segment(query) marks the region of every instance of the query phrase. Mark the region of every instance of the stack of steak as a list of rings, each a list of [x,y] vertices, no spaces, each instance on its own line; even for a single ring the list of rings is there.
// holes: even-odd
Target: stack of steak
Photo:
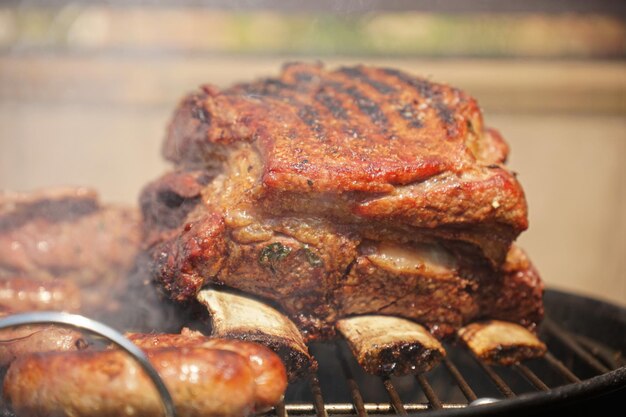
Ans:
[[[485,127],[477,102],[461,90],[391,69],[358,66],[328,70],[319,64],[286,64],[279,77],[238,84],[226,89],[206,86],[182,100],[168,129],[163,153],[175,168],[147,186],[141,196],[145,244],[150,256],[152,276],[171,298],[182,303],[193,303],[202,287],[226,288],[256,297],[286,314],[308,340],[334,338],[337,321],[345,317],[370,314],[393,316],[419,323],[439,338],[448,336],[469,322],[482,319],[498,319],[518,323],[532,329],[543,316],[541,280],[524,253],[511,244],[527,226],[527,210],[523,190],[512,172],[504,166],[509,148],[495,130]]]

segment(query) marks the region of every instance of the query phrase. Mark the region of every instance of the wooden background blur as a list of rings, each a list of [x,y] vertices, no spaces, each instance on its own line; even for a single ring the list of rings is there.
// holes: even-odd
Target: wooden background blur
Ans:
[[[135,204],[140,188],[168,168],[159,154],[165,126],[180,96],[205,82],[221,85],[276,73],[284,61],[323,59],[329,66],[357,63],[392,66],[464,88],[482,104],[487,124],[499,128],[512,148],[510,163],[525,188],[530,208],[530,229],[518,240],[533,258],[548,285],[626,305],[626,65],[624,61],[626,34],[623,15],[555,13],[544,15],[537,12],[459,15],[434,11],[389,11],[352,15],[323,11],[302,13],[271,10],[239,11],[193,7],[113,7],[96,4],[59,4],[54,7],[23,6],[16,2],[0,7],[0,188],[26,190],[58,184],[91,185],[99,190],[104,201]]]

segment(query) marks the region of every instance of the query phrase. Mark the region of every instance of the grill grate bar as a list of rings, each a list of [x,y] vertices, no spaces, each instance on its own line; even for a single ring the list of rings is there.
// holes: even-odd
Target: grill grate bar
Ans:
[[[592,354],[600,359],[614,370],[619,368],[624,365],[624,361],[621,356],[620,352],[612,352],[607,349],[591,339],[581,335],[572,335],[576,341]]]
[[[447,357],[443,361],[448,371],[452,376],[455,380],[462,392],[469,402],[475,401],[478,397],[469,385],[458,369]]]
[[[320,386],[319,379],[315,373],[311,373],[309,379],[311,392],[313,396],[313,403],[317,417],[328,417],[325,407]]]
[[[417,374],[416,378],[428,400],[432,408],[436,410],[442,409],[442,404],[440,400],[434,391],[431,385],[423,374]]]
[[[369,417],[364,405],[363,399],[358,386],[350,369],[346,360],[344,350],[340,348],[336,350],[338,358],[340,362],[349,387],[353,403],[357,413],[357,417]]]
[[[548,363],[571,383],[577,383],[582,381],[568,368],[558,359],[550,352],[548,350],[544,356]]]
[[[609,369],[601,363],[582,347],[564,330],[557,325],[550,318],[545,318],[543,324],[544,328],[564,345],[573,352],[589,366],[600,374],[609,373]]]
[[[526,365],[518,363],[514,365],[513,364],[513,368],[527,379],[533,385],[538,389],[544,391],[548,391],[550,388],[530,369]]]
[[[500,376],[495,372],[491,366],[485,363],[478,358],[472,353],[471,355],[485,372],[493,382],[494,382],[498,389],[505,397],[510,398],[515,397],[515,394],[512,390]]]
[[[384,415],[395,414],[395,410],[391,404],[387,403],[365,403],[364,405],[366,412],[378,415]],[[353,415],[354,408],[353,404],[346,403],[325,404],[325,412],[335,415]],[[307,403],[291,403],[286,405],[287,410],[293,415],[310,415],[315,412],[313,404]],[[409,412],[428,411],[429,405],[425,403],[411,403],[404,405],[405,410]],[[442,409],[459,409],[466,408],[468,404],[456,403],[444,403]]]
[[[397,415],[408,415],[399,396],[390,378],[388,377],[383,377],[383,383],[385,388],[388,394],[392,405]]]

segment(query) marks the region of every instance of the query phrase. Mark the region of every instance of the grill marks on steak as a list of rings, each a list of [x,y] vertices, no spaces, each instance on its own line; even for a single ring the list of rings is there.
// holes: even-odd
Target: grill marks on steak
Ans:
[[[326,71],[318,66],[297,64],[285,67],[280,79],[269,79],[233,87],[222,92],[212,88],[191,97],[185,104],[197,109],[179,115],[172,126],[165,149],[166,157],[178,163],[189,164],[187,152],[177,153],[183,147],[174,145],[178,142],[190,143],[189,125],[206,130],[204,135],[194,136],[195,141],[206,145],[251,140],[257,141],[266,163],[263,179],[266,186],[283,190],[300,189],[302,176],[314,181],[314,189],[321,191],[389,191],[396,185],[419,181],[445,171],[456,172],[475,163],[475,158],[464,145],[468,137],[482,131],[482,122],[477,104],[473,99],[456,89],[385,70],[363,67]],[[178,123],[177,119],[198,113],[212,115],[201,119],[211,121],[204,124],[192,117],[193,123]],[[315,162],[307,171],[301,163],[304,159]],[[406,109],[412,109],[416,117],[409,117]],[[305,73],[309,82],[299,82]],[[187,126],[182,133],[178,126]]]
[[[502,263],[510,242],[527,227],[527,210],[523,192],[514,175],[502,167],[509,149],[496,131],[484,128],[479,108],[475,100],[459,90],[392,70],[365,67],[345,68],[330,72],[317,65],[293,64],[285,67],[280,77],[238,85],[222,91],[210,86],[186,98],[178,109],[170,126],[164,148],[165,156],[182,168],[201,168],[218,175],[230,159],[229,154],[248,146],[258,159],[250,176],[257,186],[254,197],[255,205],[274,215],[305,215],[329,217],[344,224],[376,221],[427,229],[436,234],[443,226],[459,230],[460,238],[479,247],[495,266]],[[487,242],[482,233],[495,237],[499,247]]]
[[[208,86],[186,98],[175,112],[164,147],[164,155],[176,164],[177,170],[148,185],[141,196],[146,244],[153,257],[153,276],[179,301],[189,300],[207,283],[226,285],[256,295],[281,307],[311,337],[332,335],[334,321],[341,316],[366,313],[397,315],[421,322],[440,335],[448,334],[464,323],[486,314],[503,315],[530,325],[541,316],[541,286],[529,262],[510,275],[511,264],[503,265],[512,241],[527,225],[525,195],[514,176],[503,167],[509,149],[496,131],[484,128],[477,102],[459,90],[392,70],[356,66],[329,72],[318,65],[293,64],[285,67],[279,77],[236,85],[223,91]],[[404,245],[411,259],[427,253],[455,261],[439,267],[431,256],[399,266],[383,261],[386,246]],[[497,307],[492,307],[488,291],[509,291]],[[515,292],[523,293],[518,304]]]

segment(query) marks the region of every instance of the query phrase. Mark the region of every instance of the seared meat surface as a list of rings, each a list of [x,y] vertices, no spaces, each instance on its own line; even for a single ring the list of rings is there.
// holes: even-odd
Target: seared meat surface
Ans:
[[[208,85],[184,99],[173,117],[164,146],[164,155],[175,164],[175,170],[146,186],[140,200],[144,219],[144,241],[153,261],[152,276],[174,300],[191,301],[206,283],[235,287],[278,306],[292,318],[308,338],[333,337],[335,321],[345,316],[384,313],[420,322],[439,337],[448,335],[476,318],[503,318],[532,327],[542,316],[542,283],[526,256],[510,244],[527,226],[526,201],[514,174],[503,166],[509,149],[496,131],[484,127],[477,101],[460,90],[393,70],[360,66],[329,71],[318,65],[294,64],[285,66],[279,77],[236,85],[223,91]]]

